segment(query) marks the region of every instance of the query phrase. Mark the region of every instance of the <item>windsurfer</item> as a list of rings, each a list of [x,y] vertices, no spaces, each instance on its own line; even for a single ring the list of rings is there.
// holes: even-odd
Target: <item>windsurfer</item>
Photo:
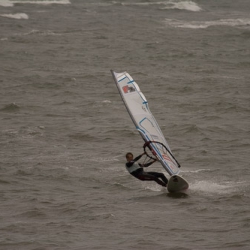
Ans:
[[[134,158],[132,152],[131,154],[130,152],[126,154],[127,163],[126,164],[126,168],[130,174],[137,178],[138,179],[144,181],[154,181],[158,183],[160,185],[164,187],[166,187],[167,186],[168,180],[163,173],[153,172],[145,172],[143,168],[148,167],[156,161],[157,160],[154,160],[148,163],[142,164],[136,162],[146,153],[144,153]]]

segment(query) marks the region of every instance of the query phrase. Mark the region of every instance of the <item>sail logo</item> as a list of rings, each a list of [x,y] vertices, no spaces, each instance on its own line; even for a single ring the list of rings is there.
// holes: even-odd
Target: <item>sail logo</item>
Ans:
[[[132,86],[130,86],[126,85],[122,87],[123,91],[125,94],[133,92],[135,92],[135,88]]]
[[[171,160],[166,154],[162,154],[162,157],[166,160],[171,161]]]

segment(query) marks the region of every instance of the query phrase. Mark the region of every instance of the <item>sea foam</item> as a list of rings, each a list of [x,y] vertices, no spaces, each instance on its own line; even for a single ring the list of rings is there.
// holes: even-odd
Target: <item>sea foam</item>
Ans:
[[[191,11],[200,11],[202,10],[195,2],[191,1],[182,1],[178,2],[174,1],[161,1],[157,2],[140,2],[126,3],[122,3],[122,5],[135,5],[140,6],[157,5],[163,6],[165,7],[160,7],[161,10],[168,10],[175,9]]]
[[[170,2],[165,2],[165,5],[168,5],[160,9],[174,9],[185,10],[190,11],[197,12],[202,10],[201,7],[198,6],[197,3],[196,3],[192,1],[184,1],[178,2],[168,1]]]
[[[165,23],[169,26],[175,27],[178,28],[200,29],[204,29],[209,27],[212,26],[222,26],[241,27],[249,27],[250,23],[250,19],[248,18],[244,18],[246,19],[223,19],[211,21],[188,21],[169,19],[165,19]]]
[[[9,18],[18,19],[29,19],[28,15],[24,13],[17,13],[15,14],[4,14],[0,15],[0,16]]]
[[[1,0],[0,2],[0,6],[9,7],[13,7],[15,3],[16,4],[40,4],[44,5],[53,4],[70,4],[72,3],[68,0],[46,0],[42,1],[40,0],[36,1],[32,0],[26,0],[22,1],[14,0]]]
[[[8,0],[1,0],[0,2],[0,6],[7,7],[12,7],[14,5],[13,2],[12,2]]]

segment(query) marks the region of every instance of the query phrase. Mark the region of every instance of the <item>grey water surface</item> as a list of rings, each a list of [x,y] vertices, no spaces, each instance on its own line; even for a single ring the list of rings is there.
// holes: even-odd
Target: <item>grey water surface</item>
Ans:
[[[152,249],[164,250],[181,249],[185,250],[216,249],[249,250],[250,242],[250,173],[249,168],[250,152],[250,2],[246,0],[192,0],[164,0],[160,1],[146,0],[96,0],[22,1],[0,0],[0,196],[0,250],[66,250],[99,249],[103,250]],[[124,165],[126,152],[131,151],[136,155],[142,153],[143,141],[135,129],[121,99],[110,73],[110,69],[120,72],[127,71],[139,85],[175,156],[181,164],[181,174],[191,185],[185,194],[170,194],[155,183],[138,181],[127,173]],[[158,162],[149,169],[166,173]]]

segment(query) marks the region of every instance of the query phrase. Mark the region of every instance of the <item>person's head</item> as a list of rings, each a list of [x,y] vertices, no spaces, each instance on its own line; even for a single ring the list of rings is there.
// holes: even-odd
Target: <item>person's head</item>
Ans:
[[[126,158],[128,162],[133,160],[133,154],[130,152],[129,151],[126,155]]]

